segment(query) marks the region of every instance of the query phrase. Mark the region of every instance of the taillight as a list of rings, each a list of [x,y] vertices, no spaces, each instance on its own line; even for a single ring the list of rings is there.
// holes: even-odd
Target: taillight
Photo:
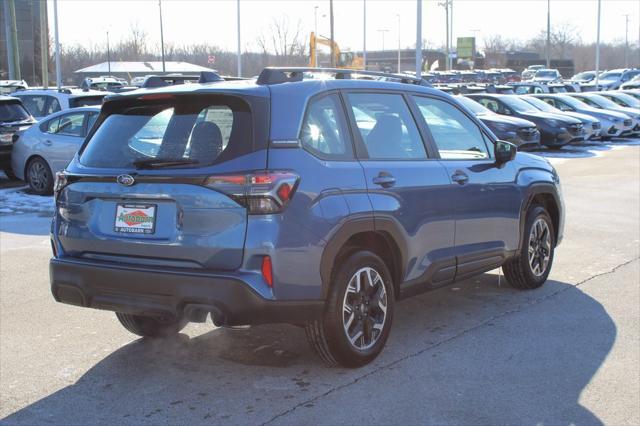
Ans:
[[[272,265],[270,256],[264,256],[262,261],[261,270],[263,278],[268,285],[268,286],[272,288],[273,286],[273,278]]]
[[[222,175],[211,176],[205,179],[204,185],[224,193],[230,196],[239,203],[247,208],[250,214],[269,214],[282,212],[295,193],[299,179],[297,174],[286,171],[261,171],[246,174]]]
[[[55,174],[54,189],[55,198],[57,198],[58,193],[68,184],[67,174],[63,172],[58,172]]]

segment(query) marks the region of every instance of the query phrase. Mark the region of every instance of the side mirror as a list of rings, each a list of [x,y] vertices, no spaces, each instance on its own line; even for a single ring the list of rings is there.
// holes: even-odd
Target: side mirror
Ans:
[[[517,147],[513,144],[509,142],[498,140],[495,144],[494,153],[496,164],[500,165],[513,160],[515,158],[517,151]]]

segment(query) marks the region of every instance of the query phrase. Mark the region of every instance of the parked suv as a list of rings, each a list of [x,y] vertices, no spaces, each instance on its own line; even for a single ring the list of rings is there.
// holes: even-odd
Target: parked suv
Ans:
[[[512,95],[478,94],[471,94],[467,96],[494,112],[500,114],[523,119],[528,120],[535,123],[541,135],[540,139],[540,143],[553,149],[557,149],[571,142],[584,140],[585,136],[585,130],[581,121],[577,119],[560,114],[545,112],[541,111],[530,104]]]
[[[106,94],[104,91],[86,90],[64,88],[59,90],[53,89],[32,89],[15,92],[12,96],[20,98],[23,104],[34,117],[39,120],[53,113],[71,108],[86,106],[99,106]]]
[[[10,179],[15,179],[16,177],[11,166],[11,156],[16,136],[18,132],[28,129],[36,121],[23,106],[18,98],[0,95],[0,170],[4,172]]]
[[[56,212],[52,228],[53,257],[50,264],[51,291],[58,302],[114,311],[125,329],[144,337],[158,337],[179,332],[188,321],[204,322],[209,315],[218,326],[285,322],[304,326],[311,344],[326,363],[354,367],[369,363],[380,353],[389,335],[397,300],[502,266],[507,279],[514,288],[533,289],[544,284],[563,233],[564,211],[557,172],[544,158],[516,152],[515,145],[494,139],[489,130],[450,95],[421,85],[415,77],[391,76],[388,81],[352,79],[354,73],[379,79],[380,73],[347,70],[265,69],[256,81],[237,81],[164,87],[150,92],[109,95],[83,147],[56,183]],[[306,79],[314,73],[323,73],[323,79]]]

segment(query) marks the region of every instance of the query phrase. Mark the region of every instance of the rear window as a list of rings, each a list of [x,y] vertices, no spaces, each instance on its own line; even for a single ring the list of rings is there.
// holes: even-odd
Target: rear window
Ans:
[[[90,96],[74,97],[69,99],[69,107],[72,108],[86,106],[101,106],[102,102],[104,96],[101,95],[97,96]]]
[[[203,103],[196,102],[155,105],[136,105],[108,115],[91,138],[81,155],[80,162],[89,167],[112,168],[145,167],[150,164],[163,162],[170,167],[203,167],[229,160],[252,150],[252,118],[249,107],[241,101],[230,99],[225,101]]]
[[[0,122],[10,123],[10,122],[26,120],[30,116],[28,112],[19,102],[14,101],[12,102],[6,102],[0,103]]]

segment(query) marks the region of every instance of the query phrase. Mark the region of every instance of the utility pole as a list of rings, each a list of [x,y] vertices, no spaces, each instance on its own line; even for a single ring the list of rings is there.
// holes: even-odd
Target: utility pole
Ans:
[[[366,27],[366,21],[367,17],[366,8],[366,0],[363,0],[363,69],[366,70],[367,68],[367,55],[366,40],[367,36]]]
[[[445,70],[450,70],[450,35],[451,37],[450,28],[450,7],[453,0],[446,0],[437,4],[444,7],[445,7],[446,13],[446,53],[445,66]]]
[[[601,0],[598,0],[597,5],[597,36],[596,47],[595,70],[596,74],[595,81],[595,90],[598,91],[599,89],[599,72],[600,62],[599,64],[600,56],[600,32],[601,10]]]
[[[242,70],[241,49],[241,31],[240,8],[240,0],[237,0],[237,76],[240,77],[242,76]]]
[[[163,73],[166,73],[165,58],[164,48],[163,31],[162,7],[162,0],[158,0],[159,9],[160,29],[161,45],[161,49],[162,69]]]
[[[450,49],[449,28],[449,1],[447,0],[445,1],[446,15],[446,53],[445,70],[449,70],[450,69],[449,65],[450,57]]]
[[[41,76],[43,88],[47,90],[49,83],[48,58],[48,32],[47,5],[46,0],[40,0],[39,5],[39,16],[40,20],[39,24],[40,30],[40,44]]]
[[[401,21],[400,16],[401,15],[397,14],[398,26],[398,46],[397,67],[397,72],[400,73],[401,71]]]
[[[550,67],[550,33],[551,29],[550,6],[550,0],[547,0],[547,27],[546,48],[546,68],[549,69]]]
[[[17,31],[15,7],[15,0],[8,0],[8,13],[5,18],[5,19],[9,21],[9,26],[10,34],[7,34],[7,39],[11,41],[11,49],[7,52],[13,63],[13,76],[10,75],[10,79],[21,80],[21,73],[19,49],[17,35]]]
[[[622,15],[625,17],[625,45],[624,58],[625,68],[628,68],[629,64],[628,53],[629,49],[628,36],[629,14]]]
[[[109,77],[111,75],[110,52],[109,34],[109,30],[106,31],[107,49],[107,55],[108,69],[108,73]]]
[[[416,36],[416,48],[415,57],[416,77],[421,79],[422,65],[422,4],[422,0],[417,0],[417,8],[416,17],[417,21]]]
[[[336,67],[335,53],[334,28],[334,21],[333,4],[333,0],[330,0],[330,38],[331,44],[330,48],[331,58],[331,67],[334,68]]]
[[[388,29],[380,29],[376,30],[382,35],[382,51],[386,50],[385,49],[385,33],[389,31]]]
[[[56,79],[57,89],[60,90],[62,85],[62,78],[61,74],[60,53],[58,21],[57,4],[57,0],[53,0],[54,10],[54,31],[55,53],[55,57]]]
[[[8,2],[3,2],[3,12],[5,17],[8,17],[4,20],[5,22],[5,35],[6,47],[8,66],[8,73],[9,79],[13,79],[15,74],[14,65],[13,49],[11,33],[11,26],[9,18],[10,17],[9,4]]]

